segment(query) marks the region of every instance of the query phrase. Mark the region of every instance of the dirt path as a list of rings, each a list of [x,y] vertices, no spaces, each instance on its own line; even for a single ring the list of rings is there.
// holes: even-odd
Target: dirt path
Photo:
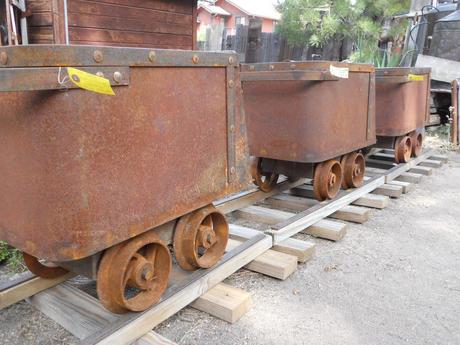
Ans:
[[[351,225],[347,235],[339,244],[317,239],[317,255],[311,262],[299,266],[299,270],[286,281],[282,282],[243,270],[226,281],[253,294],[254,308],[235,325],[229,325],[200,312],[187,308],[158,327],[157,332],[181,344],[351,344],[355,345],[386,344],[460,344],[460,154],[451,154],[451,161],[417,186],[416,190],[398,200],[393,200],[386,210],[372,212],[370,221],[363,225]],[[77,340],[24,302],[0,312],[0,344],[74,344]]]

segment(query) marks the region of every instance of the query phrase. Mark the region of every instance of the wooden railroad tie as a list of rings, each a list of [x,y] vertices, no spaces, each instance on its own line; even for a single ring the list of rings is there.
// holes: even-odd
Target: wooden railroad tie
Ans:
[[[224,283],[220,283],[193,302],[190,306],[196,309],[207,313],[217,318],[233,324],[249,311],[252,306],[252,300],[249,293],[241,289],[233,287]]]
[[[426,176],[431,176],[433,173],[433,168],[429,167],[419,166],[417,166],[410,169],[409,172],[419,174]]]

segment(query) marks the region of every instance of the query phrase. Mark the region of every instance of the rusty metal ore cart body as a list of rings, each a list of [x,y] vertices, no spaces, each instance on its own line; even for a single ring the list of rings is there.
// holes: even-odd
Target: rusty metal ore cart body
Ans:
[[[376,131],[378,139],[377,147],[379,147],[395,149],[395,158],[396,162],[407,162],[411,156],[417,156],[421,154],[422,149],[425,126],[429,121],[430,107],[429,103],[430,93],[430,78],[431,70],[428,68],[380,68],[376,70]]]
[[[49,45],[8,47],[0,48],[0,228],[0,238],[23,251],[29,268],[39,276],[50,277],[63,273],[65,269],[46,266],[35,258],[45,259],[76,271],[87,262],[93,271],[105,249],[97,274],[99,295],[103,303],[114,312],[137,311],[145,309],[157,300],[166,286],[172,260],[167,245],[173,243],[177,262],[185,269],[208,268],[218,261],[224,251],[228,234],[228,226],[224,216],[211,206],[213,201],[246,186],[249,180],[246,128],[241,109],[241,88],[236,54],[130,48]],[[108,78],[116,95],[111,97],[82,90],[71,83],[66,71],[69,66]],[[139,289],[141,293],[129,300],[124,294],[125,285]],[[114,286],[124,286],[121,290],[112,291]]]
[[[280,173],[292,178],[305,177],[313,178],[315,195],[320,200],[334,198],[341,186],[351,188],[359,186],[363,181],[365,165],[364,158],[358,150],[375,144],[375,82],[374,67],[367,65],[337,63],[317,61],[264,64],[246,64],[241,66],[244,106],[248,123],[248,137],[251,155],[253,159],[252,172],[255,183],[265,190],[269,190],[277,180]]]

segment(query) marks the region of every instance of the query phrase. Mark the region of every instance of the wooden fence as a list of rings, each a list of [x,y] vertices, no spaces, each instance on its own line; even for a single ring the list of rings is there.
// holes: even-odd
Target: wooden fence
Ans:
[[[298,61],[305,60],[331,60],[340,61],[345,59],[350,55],[352,48],[351,42],[338,37],[333,38],[321,48],[317,48],[309,46],[292,46],[278,33],[262,33],[262,21],[255,19],[251,19],[248,25],[238,25],[234,33],[230,34],[223,26],[215,25],[208,28],[206,32],[206,36],[199,44],[200,50],[212,51],[213,50],[230,50],[238,52],[241,62],[272,62],[294,60]]]

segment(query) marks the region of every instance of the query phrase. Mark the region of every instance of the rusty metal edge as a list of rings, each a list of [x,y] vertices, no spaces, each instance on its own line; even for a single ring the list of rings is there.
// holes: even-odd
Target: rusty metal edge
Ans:
[[[27,46],[14,46],[0,47],[0,68],[21,67],[63,67],[70,66],[74,67],[85,66],[130,66],[135,67],[170,66],[197,67],[225,67],[229,65],[238,65],[238,55],[234,52],[210,52],[177,50],[134,48],[94,46],[82,45],[29,45]]]
[[[393,68],[395,67],[391,68],[376,68],[376,74],[378,77],[393,76],[405,76],[409,74],[430,74],[431,72],[431,68],[417,67],[401,67]]]
[[[228,177],[228,182],[231,183],[236,180],[236,153],[235,140],[236,122],[235,113],[236,91],[237,87],[235,67],[231,65],[226,68],[227,99],[227,140],[228,138],[227,147],[227,165],[228,169],[227,173]]]
[[[68,79],[64,84],[63,80],[67,74],[65,68],[55,67],[42,67],[24,68],[14,68],[0,69],[0,92],[32,91],[51,90],[62,90],[79,88]],[[130,74],[129,67],[108,67],[103,66],[99,67],[83,67],[80,69],[86,72],[103,76],[109,80],[111,86],[128,86],[130,81]],[[122,80],[115,81],[114,73],[119,72]]]

